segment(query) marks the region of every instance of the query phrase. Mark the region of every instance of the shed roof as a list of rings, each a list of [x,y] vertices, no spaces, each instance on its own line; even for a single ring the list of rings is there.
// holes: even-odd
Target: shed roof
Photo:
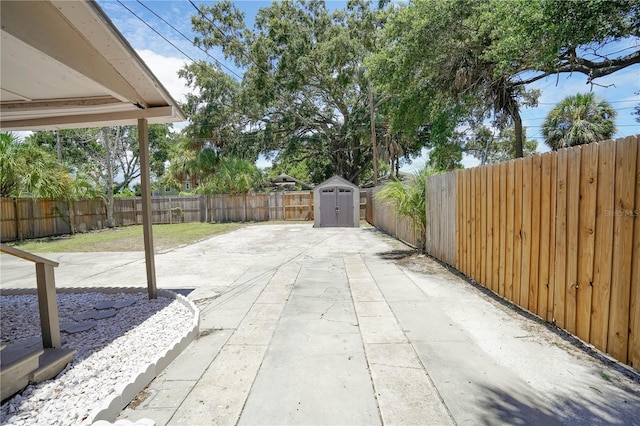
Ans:
[[[138,119],[145,118],[150,123],[182,121],[186,118],[176,102],[148,68],[98,5],[93,1],[42,0],[38,1],[4,1],[0,2],[2,55],[0,62],[0,127],[1,131],[20,130],[46,130],[79,127],[95,127],[120,124],[136,124]]]
[[[337,175],[335,175],[330,178],[317,185],[314,190],[316,190],[322,187],[326,186],[339,184],[340,185],[347,186],[355,188],[358,188],[358,186],[351,182]]]
[[[277,186],[283,186],[299,184],[304,188],[312,188],[313,185],[306,183],[284,173],[282,173],[270,181]]]

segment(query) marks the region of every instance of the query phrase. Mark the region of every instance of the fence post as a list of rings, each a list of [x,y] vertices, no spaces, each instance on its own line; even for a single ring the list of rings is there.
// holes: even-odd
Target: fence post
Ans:
[[[14,214],[16,229],[16,236],[19,241],[23,240],[20,224],[20,216],[18,203],[18,199],[14,197]]]
[[[75,210],[74,201],[72,200],[68,202],[69,216],[69,221],[70,231],[72,235],[75,234]]]
[[[244,222],[247,222],[247,193],[243,194],[244,208],[243,212],[244,214]]]
[[[138,197],[136,197],[132,199],[134,206],[133,205],[134,214],[134,222],[137,226],[139,224],[138,220],[138,216],[137,205]]]
[[[199,219],[201,223],[206,223],[207,219],[206,201],[205,197],[207,197],[204,195],[200,195],[199,198]]]

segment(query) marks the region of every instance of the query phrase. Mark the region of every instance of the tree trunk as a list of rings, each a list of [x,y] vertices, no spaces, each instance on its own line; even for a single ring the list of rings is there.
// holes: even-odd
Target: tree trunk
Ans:
[[[522,120],[519,112],[519,108],[516,106],[514,109],[512,116],[515,126],[515,158],[521,158],[524,156],[523,149],[523,133]]]
[[[103,134],[103,141],[105,152],[105,160],[107,171],[106,197],[107,217],[107,227],[111,228],[114,227],[113,212],[114,197],[113,190],[114,181],[113,172],[112,145],[110,141],[109,132],[108,128],[103,128],[102,132]],[[120,135],[116,134],[116,139]],[[117,132],[120,132],[119,126]]]
[[[378,186],[378,166],[377,145],[375,123],[375,111],[373,101],[373,88],[371,84],[369,86],[369,101],[370,115],[371,137],[372,146],[373,164],[373,182],[374,186]]]
[[[57,139],[56,142],[57,158],[59,162],[62,162],[62,146],[60,132],[58,131],[56,131],[56,135]]]

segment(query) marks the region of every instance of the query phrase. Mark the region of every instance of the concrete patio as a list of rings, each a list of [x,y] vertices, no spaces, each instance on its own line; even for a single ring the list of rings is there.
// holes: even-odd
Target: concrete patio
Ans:
[[[578,349],[539,322],[526,317],[474,287],[426,257],[400,260],[410,248],[370,228],[314,228],[310,225],[255,225],[191,245],[156,255],[158,287],[186,293],[201,309],[200,338],[193,343],[120,414],[121,419],[151,418],[159,425],[283,424],[640,424],[640,383]],[[51,254],[47,257],[61,262],[56,271],[57,287],[145,286],[144,253]],[[8,267],[3,256],[2,286],[34,286],[31,268]]]

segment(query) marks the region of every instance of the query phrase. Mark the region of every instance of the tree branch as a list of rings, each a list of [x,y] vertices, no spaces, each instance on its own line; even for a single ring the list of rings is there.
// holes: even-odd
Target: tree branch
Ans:
[[[636,51],[626,56],[620,58],[598,62],[593,62],[583,58],[577,57],[570,62],[562,65],[554,71],[560,73],[569,72],[578,72],[587,75],[589,84],[593,80],[613,73],[634,64],[640,63],[640,51]]]
[[[541,73],[525,80],[513,81],[512,86],[518,86],[527,85],[551,75],[563,73],[577,72],[586,75],[588,84],[594,84],[593,80],[608,75],[632,65],[640,63],[640,51],[636,51],[626,56],[615,59],[610,59],[600,62],[595,62],[579,57],[569,57],[558,67],[551,71],[535,70]]]

